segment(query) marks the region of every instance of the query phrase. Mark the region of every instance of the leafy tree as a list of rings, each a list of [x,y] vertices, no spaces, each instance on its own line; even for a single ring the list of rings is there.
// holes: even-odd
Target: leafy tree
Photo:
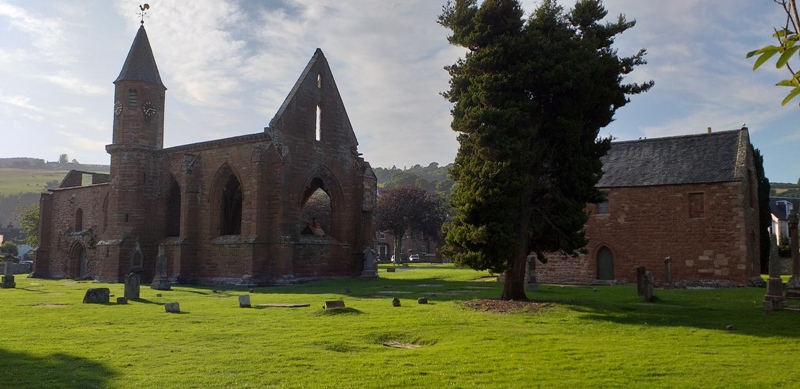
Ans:
[[[465,58],[446,68],[451,76],[450,89],[442,95],[454,104],[452,129],[457,132],[460,146],[451,174],[456,183],[451,204],[457,213],[445,230],[446,244],[443,252],[456,262],[475,268],[507,273],[502,299],[526,299],[524,288],[527,255],[534,253],[541,262],[546,261],[545,253],[558,251],[575,256],[586,246],[584,227],[588,217],[584,210],[586,203],[601,201],[603,195],[594,187],[602,174],[600,157],[606,154],[611,140],[598,138],[599,130],[611,122],[614,112],[629,101],[627,96],[647,91],[654,83],[621,84],[622,77],[644,62],[644,50],[630,57],[619,57],[611,46],[615,36],[634,26],[621,15],[615,22],[599,23],[608,14],[599,0],[580,0],[568,14],[553,0],[545,0],[525,22],[519,2],[512,0],[484,0],[479,7],[476,0],[456,0],[445,5],[438,22],[451,30],[450,43],[469,49]]]
[[[37,203],[25,206],[19,206],[19,211],[20,231],[26,235],[25,241],[30,247],[38,247],[39,214],[39,207]]]
[[[783,26],[779,28],[775,28],[773,36],[777,41],[778,45],[768,45],[756,50],[747,53],[746,57],[751,58],[757,56],[753,68],[754,71],[777,54],[780,54],[776,62],[776,68],[780,69],[785,67],[789,73],[791,77],[778,82],[776,86],[783,86],[792,88],[782,102],[782,105],[785,105],[800,93],[800,74],[794,71],[789,61],[797,54],[800,49],[798,30],[800,26],[800,20],[795,0],[772,0],[782,7],[786,16]]]
[[[0,252],[13,255],[14,256],[18,256],[19,252],[18,247],[15,243],[11,241],[7,241],[0,245]]]
[[[399,259],[403,238],[407,232],[414,231],[422,233],[425,237],[435,237],[439,234],[446,215],[444,204],[442,200],[437,194],[427,192],[422,188],[411,186],[403,186],[395,188],[388,189],[382,193],[378,199],[376,211],[376,226],[379,231],[390,232],[394,237],[394,256]]]
[[[761,274],[768,274],[768,268],[770,245],[770,234],[769,230],[771,225],[771,210],[769,205],[770,191],[770,184],[769,180],[765,175],[763,164],[763,157],[759,149],[754,148],[751,143],[750,147],[754,157],[754,162],[756,174],[759,215],[759,223],[758,227],[760,242],[760,270]]]
[[[60,154],[59,158],[58,163],[62,165],[66,164],[69,162],[68,155],[66,154]]]

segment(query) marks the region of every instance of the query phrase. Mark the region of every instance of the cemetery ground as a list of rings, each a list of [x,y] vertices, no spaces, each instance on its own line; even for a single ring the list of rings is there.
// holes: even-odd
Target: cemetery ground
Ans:
[[[766,289],[746,288],[707,290],[656,290],[657,301],[650,304],[637,295],[635,285],[601,286],[572,286],[542,285],[528,296],[538,302],[510,304],[480,300],[499,297],[501,285],[486,273],[445,265],[418,264],[389,274],[381,264],[380,279],[346,279],[289,286],[248,288],[175,286],[169,291],[154,290],[142,284],[140,300],[115,305],[114,301],[123,295],[124,284],[99,284],[88,281],[31,279],[18,274],[16,289],[0,289],[0,358],[1,386],[11,388],[129,388],[133,387],[194,388],[222,387],[239,388],[286,387],[330,388],[485,387],[500,388],[577,387],[795,387],[800,380],[800,311],[777,311],[765,316],[761,305]],[[110,304],[82,304],[86,289],[107,286],[113,296]],[[343,299],[346,308],[323,310],[324,301]],[[254,308],[239,308],[237,296],[249,293]],[[164,303],[179,301],[180,314],[165,313]],[[299,308],[255,307],[259,304],[311,304]],[[393,297],[400,298],[401,307],[392,307]],[[427,297],[429,304],[417,304],[418,297]]]

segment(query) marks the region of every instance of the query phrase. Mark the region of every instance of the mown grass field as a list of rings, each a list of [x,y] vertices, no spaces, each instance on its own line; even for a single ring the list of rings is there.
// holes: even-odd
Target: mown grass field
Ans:
[[[22,169],[8,168],[0,168],[0,194],[5,195],[9,195],[28,192],[42,192],[47,182],[55,180],[60,182],[65,176],[68,171]]]
[[[113,295],[122,296],[124,285],[17,277],[16,289],[0,289],[0,356],[1,388],[267,388],[415,388],[419,387],[550,388],[629,387],[700,388],[798,387],[800,311],[779,311],[765,317],[760,308],[765,289],[746,288],[718,290],[657,290],[658,303],[646,303],[636,296],[635,286],[581,287],[546,285],[528,296],[546,302],[519,312],[501,314],[465,308],[462,301],[499,296],[500,285],[485,273],[443,265],[415,265],[392,274],[381,270],[379,280],[348,279],[282,287],[257,288],[250,294],[252,303],[310,303],[310,308],[239,308],[237,296],[249,291],[179,286],[170,291],[157,291],[142,285],[141,300],[124,305],[93,305],[80,303],[87,287],[109,287]],[[348,308],[323,311],[324,300],[343,299]],[[182,314],[165,314],[163,303],[179,301]],[[383,346],[387,341],[419,346],[407,349]],[[392,307],[391,297],[400,297],[402,307]],[[430,304],[418,305],[416,298],[427,296]]]

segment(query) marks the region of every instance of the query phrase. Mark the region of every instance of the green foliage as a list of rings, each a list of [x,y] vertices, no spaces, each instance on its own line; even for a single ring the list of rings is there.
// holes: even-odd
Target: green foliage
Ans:
[[[21,206],[18,211],[19,213],[19,227],[22,233],[26,235],[25,243],[34,248],[38,246],[39,215],[39,208],[38,204],[31,204],[33,205]]]
[[[14,256],[18,256],[19,254],[18,246],[13,242],[11,241],[5,241],[7,242],[3,242],[0,246],[0,252],[13,255]]]
[[[475,268],[508,273],[502,299],[524,299],[525,260],[532,251],[542,261],[546,252],[560,251],[570,255],[579,253],[587,242],[583,230],[587,217],[584,208],[586,203],[601,200],[603,195],[594,187],[602,174],[600,159],[608,150],[611,139],[598,139],[599,129],[610,123],[616,110],[628,103],[627,96],[647,91],[654,83],[621,84],[622,77],[644,62],[644,49],[632,57],[619,57],[611,46],[615,36],[634,26],[621,15],[616,22],[601,23],[607,13],[599,0],[581,0],[567,13],[553,0],[545,0],[526,21],[519,2],[507,0],[486,0],[479,5],[473,0],[446,3],[438,22],[452,31],[449,42],[469,50],[465,58],[446,68],[451,77],[449,90],[442,95],[454,104],[452,129],[459,133],[460,148],[451,172],[452,179],[457,182],[451,204],[456,210],[455,218],[446,228],[445,254],[458,263]]]
[[[773,0],[776,4],[781,5],[786,16],[785,22],[782,28],[776,28],[773,37],[778,41],[778,45],[767,45],[759,49],[751,51],[746,54],[746,58],[756,58],[753,67],[753,71],[757,70],[761,66],[776,55],[781,54],[776,61],[776,68],[780,69],[785,67],[792,77],[778,82],[776,86],[783,86],[791,88],[789,92],[782,102],[782,105],[785,105],[800,94],[800,74],[796,73],[791,67],[790,62],[800,50],[798,30],[800,26],[800,18],[797,11],[795,0]]]
[[[384,190],[379,197],[375,214],[376,229],[389,232],[394,236],[395,256],[400,257],[400,250],[402,246],[402,240],[406,233],[414,231],[422,234],[426,237],[438,237],[446,215],[445,205],[440,196],[434,193],[430,193],[419,187],[406,186]]]
[[[777,311],[766,317],[760,308],[765,289],[739,288],[713,290],[656,290],[660,303],[644,303],[633,285],[580,287],[541,285],[535,297],[542,302],[525,310],[512,310],[505,313],[479,311],[465,307],[476,299],[487,299],[500,293],[501,284],[488,281],[488,273],[450,266],[412,266],[389,274],[381,264],[380,279],[346,279],[277,287],[259,287],[254,290],[176,285],[170,292],[141,287],[141,300],[124,305],[80,304],[87,288],[108,287],[112,295],[123,296],[123,285],[16,277],[17,288],[0,290],[0,327],[4,330],[0,358],[3,388],[536,388],[701,388],[794,387],[800,380],[797,323],[797,312]],[[307,308],[238,308],[237,295],[250,294],[252,303],[309,303]],[[323,302],[342,298],[352,314],[319,315]],[[165,314],[163,304],[178,300],[183,314]],[[390,341],[422,346],[416,349],[400,349],[383,346]],[[416,298],[427,295],[430,304],[417,305]],[[399,297],[402,307],[391,307],[391,297]],[[734,325],[737,330],[725,331],[725,325]]]

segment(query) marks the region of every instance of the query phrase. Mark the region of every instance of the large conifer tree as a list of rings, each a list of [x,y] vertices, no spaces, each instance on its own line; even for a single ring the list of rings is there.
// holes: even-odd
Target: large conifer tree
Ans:
[[[602,174],[600,158],[608,151],[610,139],[598,139],[599,130],[611,122],[614,112],[628,102],[627,96],[647,91],[654,83],[624,84],[621,78],[643,63],[644,50],[631,57],[619,57],[611,46],[615,36],[633,26],[621,16],[614,22],[600,23],[607,13],[599,0],[580,0],[568,14],[553,0],[546,0],[526,21],[520,4],[514,0],[484,0],[479,7],[476,0],[458,0],[446,4],[438,22],[452,31],[449,41],[468,50],[465,57],[447,69],[451,76],[450,89],[443,95],[454,104],[452,129],[457,132],[460,146],[451,174],[458,183],[451,202],[457,214],[447,228],[445,253],[454,261],[475,268],[507,273],[502,299],[526,299],[524,288],[526,257],[533,252],[543,262],[548,251],[575,255],[585,247],[585,203],[602,200],[602,194],[594,187]]]

